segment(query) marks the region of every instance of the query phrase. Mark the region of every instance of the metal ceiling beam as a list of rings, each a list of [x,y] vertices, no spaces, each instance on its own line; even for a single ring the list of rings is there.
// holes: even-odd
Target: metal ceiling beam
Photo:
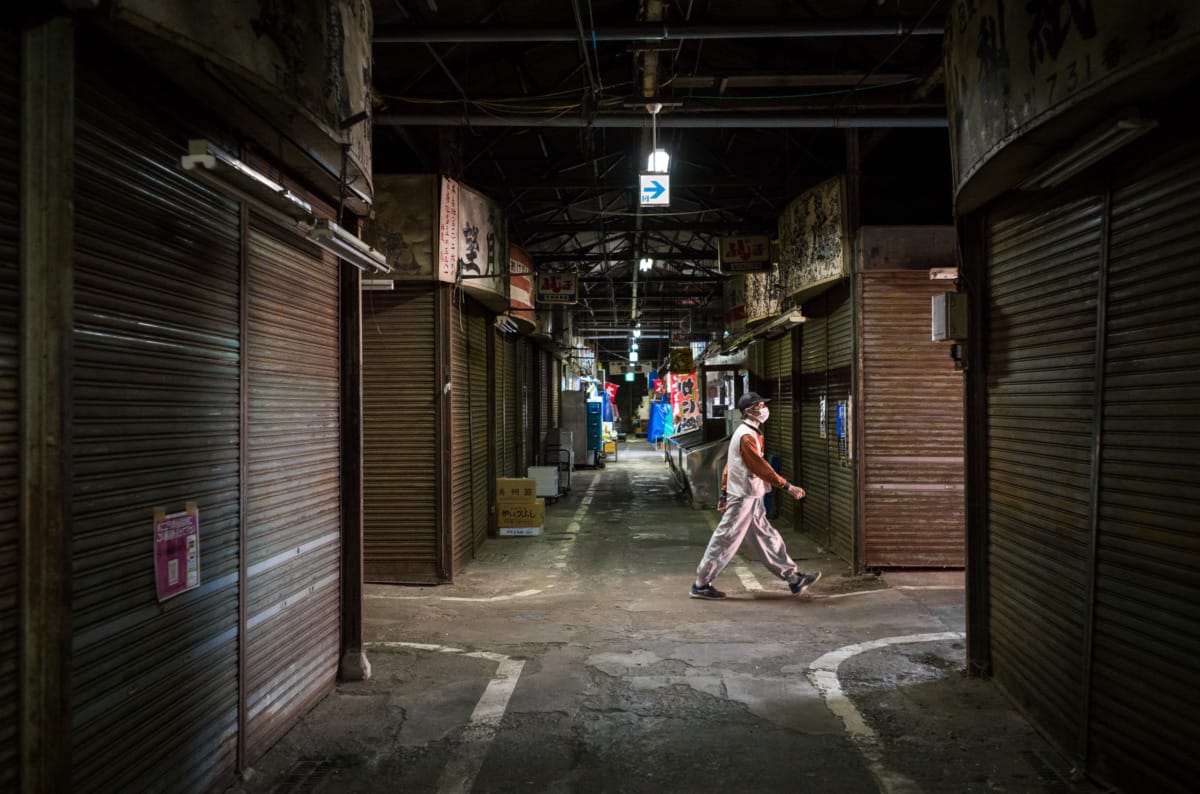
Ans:
[[[514,225],[525,235],[555,235],[589,233],[609,233],[638,231],[632,218],[626,216],[613,217],[608,216],[603,221],[587,222],[531,223],[515,221]],[[666,233],[690,233],[715,235],[735,233],[756,227],[752,224],[716,223],[680,223],[676,221],[669,223],[653,223],[653,215],[648,214],[640,231]]]
[[[755,113],[739,113],[735,111],[722,113],[702,113],[678,112],[659,116],[657,128],[747,128],[758,129],[781,128],[944,128],[948,126],[946,114],[918,113],[888,115],[769,114]],[[430,126],[594,128],[609,128],[650,129],[651,117],[645,113],[603,113],[585,116],[543,116],[539,115],[503,116],[487,113],[464,113],[387,113],[376,116],[373,122],[378,126]]]
[[[778,22],[763,24],[724,24],[716,25],[690,24],[646,23],[595,29],[589,33],[595,41],[613,42],[752,39],[829,38],[860,37],[942,36],[944,29],[942,23],[924,23],[917,25],[911,20],[898,19],[887,21],[853,20],[838,21]],[[576,28],[527,26],[507,28],[495,25],[430,26],[386,25],[376,27],[373,39],[374,44],[479,43],[579,42],[580,33]]]
[[[656,261],[671,261],[713,260],[717,258],[716,251],[694,251],[662,253],[647,250],[640,257],[629,252],[615,252],[610,254],[598,253],[577,253],[563,252],[543,255],[527,252],[537,262],[558,262],[562,261],[583,262],[602,262],[620,263],[637,261],[643,256],[648,257]]]

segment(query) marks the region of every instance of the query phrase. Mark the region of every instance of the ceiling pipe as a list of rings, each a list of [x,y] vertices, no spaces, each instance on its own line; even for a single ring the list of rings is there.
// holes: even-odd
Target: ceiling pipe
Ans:
[[[948,123],[946,115],[917,114],[885,116],[808,115],[781,115],[689,113],[661,115],[657,122],[658,128],[792,128],[946,128]],[[576,116],[551,117],[450,114],[418,114],[388,113],[375,116],[376,126],[428,126],[602,128],[651,128],[649,114],[628,115],[602,114],[588,117]]]
[[[941,23],[924,23],[917,25],[913,21],[900,19],[889,21],[865,21],[857,20],[790,23],[705,25],[701,24],[669,24],[664,21],[596,29],[593,33],[596,41],[615,42],[651,42],[697,40],[868,37],[941,36],[945,29]],[[376,26],[373,42],[379,44],[567,42],[578,42],[578,30],[568,27],[538,27],[460,26],[414,27],[403,25]]]

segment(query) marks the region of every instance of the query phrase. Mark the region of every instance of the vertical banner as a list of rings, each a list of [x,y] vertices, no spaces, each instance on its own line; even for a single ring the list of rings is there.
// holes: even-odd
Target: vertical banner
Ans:
[[[438,257],[438,280],[445,282],[455,282],[457,273],[459,221],[458,196],[458,184],[451,179],[442,178],[441,197],[439,212]]]
[[[157,599],[161,602],[200,585],[199,555],[199,529],[198,508],[195,502],[188,502],[184,512],[167,514],[164,508],[156,508],[154,515],[154,559],[156,579]]]
[[[694,373],[679,375],[673,373],[668,375],[668,387],[672,409],[674,434],[680,434],[701,428],[701,409],[699,397],[697,390],[697,381]]]

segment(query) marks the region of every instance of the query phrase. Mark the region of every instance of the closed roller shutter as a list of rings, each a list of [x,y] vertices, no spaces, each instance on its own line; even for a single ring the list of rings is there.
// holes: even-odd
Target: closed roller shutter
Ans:
[[[248,614],[246,642],[247,699],[246,732],[247,762],[251,763],[334,686],[339,654],[341,511],[340,474],[339,285],[337,260],[288,231],[252,216],[248,248],[246,350],[247,361],[246,552]]]
[[[438,393],[435,359],[435,293],[432,285],[397,282],[393,292],[363,292],[364,571],[367,581],[390,583],[434,583],[438,581],[439,561],[437,397]]]
[[[239,208],[181,173],[175,165],[192,130],[174,127],[175,110],[144,78],[120,84],[138,86],[132,98],[101,77],[108,69],[81,54],[77,84],[75,306],[74,311],[72,559],[72,788],[73,792],[153,790],[167,781],[179,790],[200,791],[233,782],[238,726],[238,606],[240,394]],[[159,604],[155,595],[152,524],[155,507],[181,511],[188,500],[199,504],[201,586]]]
[[[853,411],[857,409],[851,402],[852,362],[854,354],[853,309],[850,290],[844,283],[831,289],[827,294],[829,311],[827,328],[829,356],[828,370],[829,474],[830,524],[832,551],[846,561],[854,562],[856,541],[854,517],[855,483],[853,460],[847,457],[844,445],[853,450],[852,434],[845,442],[837,437],[837,407],[840,402],[849,408],[848,425],[853,426]]]
[[[17,511],[19,480],[19,438],[18,405],[19,384],[18,249],[18,174],[19,148],[17,135],[19,55],[18,38],[7,25],[0,33],[0,790],[15,790],[18,747],[17,721],[18,551]]]
[[[826,300],[821,296],[804,305],[805,322],[800,328],[801,350],[800,356],[801,376],[801,450],[800,483],[806,490],[806,497],[799,503],[801,529],[826,549],[831,546],[829,487],[830,477],[828,456],[829,436],[832,431],[832,404],[826,401],[828,350]]]
[[[453,315],[451,319],[452,415],[452,541],[453,575],[457,575],[471,558],[478,542],[486,536],[488,492],[486,443],[491,434],[487,424],[487,411],[486,322],[472,300],[460,293],[455,295]]]
[[[1096,333],[1096,307],[1100,252],[1102,200],[1096,195],[1065,195],[1055,204],[1037,206],[1024,196],[991,213],[986,244],[990,328],[986,342],[989,506],[990,620],[994,675],[1058,743],[1067,748],[1076,746],[1081,703],[1087,568]]]
[[[792,368],[791,364],[792,350],[791,334],[764,342],[766,396],[770,397],[770,419],[763,425],[765,449],[768,460],[779,457],[779,471],[784,478],[799,483],[794,458],[792,422],[794,417],[793,408]],[[795,525],[796,501],[782,492],[774,492],[773,497],[773,512],[781,528],[791,529]]]
[[[550,410],[550,393],[549,388],[550,378],[549,355],[539,348],[534,351],[536,363],[536,370],[535,391],[538,397],[537,412],[537,443],[539,456],[543,454],[541,446],[548,430],[552,426]]]
[[[948,354],[948,344],[930,341],[929,310],[932,295],[946,291],[946,282],[930,280],[928,270],[868,270],[862,274],[863,382],[862,396],[864,491],[862,502],[863,560],[866,567],[958,567],[964,565],[963,382]]]
[[[496,355],[496,421],[495,434],[498,451],[498,477],[518,477],[518,453],[521,424],[516,365],[517,343],[514,337],[497,333],[494,340]]]
[[[534,438],[536,423],[532,404],[533,394],[531,383],[532,352],[529,341],[522,337],[516,341],[516,359],[517,399],[520,430],[518,459],[519,465],[518,476],[526,473],[529,466],[537,465],[537,444]]]
[[[1095,593],[1089,766],[1125,790],[1189,791],[1200,774],[1200,735],[1195,716],[1200,707],[1195,662],[1200,656],[1200,529],[1200,321],[1195,308],[1200,304],[1200,231],[1195,208],[1200,205],[1200,157],[1194,144],[1117,181],[1113,194],[1107,308],[1101,493]]]
[[[550,355],[550,378],[548,384],[548,397],[550,408],[550,427],[561,427],[561,416],[560,412],[561,402],[560,398],[562,363]]]

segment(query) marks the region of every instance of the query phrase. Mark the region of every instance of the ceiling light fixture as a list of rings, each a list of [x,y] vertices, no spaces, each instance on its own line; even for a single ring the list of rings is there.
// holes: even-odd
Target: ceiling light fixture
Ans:
[[[1057,186],[1126,145],[1157,127],[1157,121],[1140,117],[1135,111],[1127,110],[1118,117],[1083,139],[1065,152],[1050,159],[1035,169],[1033,174],[1018,186],[1023,190],[1037,190]]]
[[[287,220],[311,225],[314,220],[313,208],[310,204],[280,184],[242,162],[206,139],[190,139],[188,143],[188,154],[180,157],[180,167],[202,182],[235,199],[255,204],[259,208],[284,215]]]
[[[373,270],[386,273],[392,270],[383,254],[330,220],[323,219],[316,222],[308,236],[310,240],[323,249],[338,256],[344,261],[362,270]]]
[[[662,109],[662,103],[650,103],[646,105],[646,110],[650,113],[652,122],[652,151],[648,158],[647,171],[650,173],[665,174],[669,172],[670,156],[666,150],[658,148],[657,139],[657,127],[656,123],[657,115]]]
[[[639,269],[642,271],[651,271],[653,264],[653,260],[647,257],[643,258],[639,261]]]

